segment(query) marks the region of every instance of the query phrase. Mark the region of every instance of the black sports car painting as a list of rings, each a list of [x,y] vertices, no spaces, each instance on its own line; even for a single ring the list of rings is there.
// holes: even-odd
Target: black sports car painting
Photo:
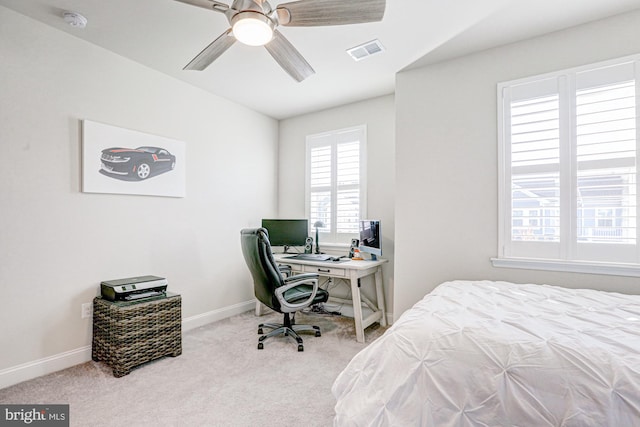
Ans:
[[[100,173],[115,178],[126,180],[143,180],[173,170],[176,164],[176,157],[164,148],[148,146],[143,146],[136,148],[125,148],[115,147],[102,150],[101,159],[101,166]]]
[[[186,197],[186,168],[187,164],[186,143],[180,140],[88,120],[82,120],[82,192],[89,193],[116,194],[173,197]]]

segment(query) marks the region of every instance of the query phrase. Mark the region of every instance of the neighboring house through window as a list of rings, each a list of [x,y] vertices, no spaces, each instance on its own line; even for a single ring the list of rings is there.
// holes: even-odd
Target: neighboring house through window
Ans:
[[[309,222],[311,235],[315,235],[315,223],[319,221],[325,225],[320,228],[320,243],[348,244],[351,238],[357,237],[359,232],[359,220],[365,216],[364,210],[366,205],[366,126],[360,126],[307,136],[306,141],[306,212]]]

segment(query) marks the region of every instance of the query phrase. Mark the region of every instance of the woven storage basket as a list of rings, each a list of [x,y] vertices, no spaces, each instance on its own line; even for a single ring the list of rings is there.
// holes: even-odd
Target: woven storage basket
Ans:
[[[132,302],[111,302],[96,296],[93,303],[93,335],[92,356],[93,360],[106,362],[113,370],[114,376],[120,377],[128,374],[132,368],[139,365],[164,356],[178,356],[182,353],[181,338],[181,296],[174,294],[167,294],[167,296]]]

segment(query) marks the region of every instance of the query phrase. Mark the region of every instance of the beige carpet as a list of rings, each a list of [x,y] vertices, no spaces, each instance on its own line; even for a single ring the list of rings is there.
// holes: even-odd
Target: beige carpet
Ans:
[[[281,315],[271,314],[257,318],[252,311],[187,332],[183,334],[183,354],[177,358],[166,357],[138,367],[125,377],[115,378],[108,366],[101,362],[90,362],[0,390],[0,404],[70,404],[70,426],[332,426],[335,402],[330,390],[334,380],[351,358],[385,330],[376,324],[365,331],[367,344],[356,343],[352,318],[315,314],[298,314],[296,322],[319,325],[322,330],[322,337],[304,334],[304,352],[298,352],[297,347],[290,338],[271,338],[266,341],[264,350],[257,350],[257,324],[261,322],[281,322]]]

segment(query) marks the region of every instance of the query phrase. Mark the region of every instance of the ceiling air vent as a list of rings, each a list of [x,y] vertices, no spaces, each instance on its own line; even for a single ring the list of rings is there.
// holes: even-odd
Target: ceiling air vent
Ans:
[[[355,61],[359,61],[366,58],[384,51],[384,48],[378,39],[373,40],[352,48],[348,49],[347,52]]]

